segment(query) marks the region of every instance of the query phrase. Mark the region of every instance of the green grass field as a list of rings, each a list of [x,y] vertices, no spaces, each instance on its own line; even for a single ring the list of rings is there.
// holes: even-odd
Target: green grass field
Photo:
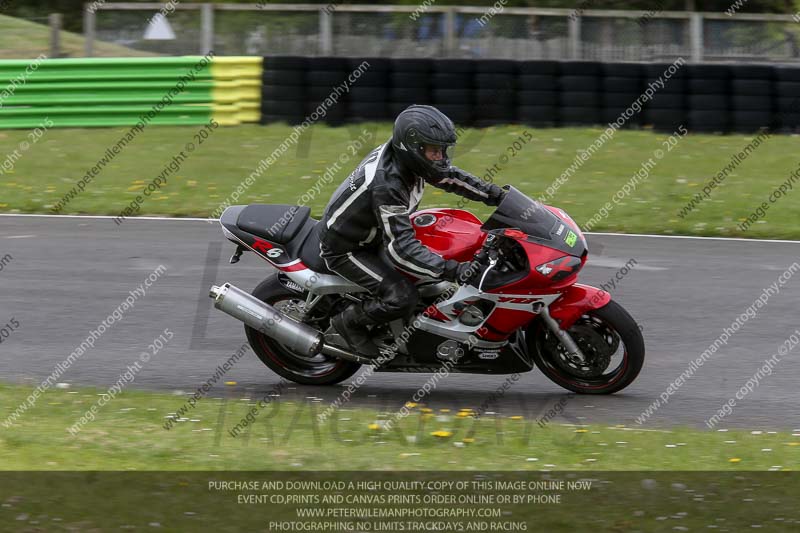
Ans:
[[[609,216],[593,226],[592,231],[781,238],[799,238],[800,202],[793,191],[772,206],[765,217],[744,233],[735,227],[798,167],[797,136],[775,135],[762,144],[700,206],[683,219],[678,217],[679,210],[753,138],[745,135],[688,135],[667,153],[664,134],[647,131],[622,131],[592,156],[548,202],[566,210],[582,226],[600,210],[656,150],[664,150],[663,157],[631,194],[615,205]],[[139,214],[208,217],[267,156],[290,134],[291,128],[285,125],[220,127],[200,146],[193,127],[149,127],[126,147],[62,213],[117,215],[182,149],[188,157],[182,166],[161,190],[145,201]],[[53,128],[24,152],[18,149],[30,132],[19,130],[0,131],[0,158],[19,150],[11,165],[0,175],[0,211],[8,213],[46,213],[89,170],[126,129],[63,129]],[[519,125],[465,131],[455,164],[482,177],[496,164],[500,170],[494,179],[499,184],[509,183],[537,197],[601,134],[601,129],[530,129]],[[389,138],[391,125],[383,123],[333,128],[316,124],[293,145],[241,196],[238,203],[294,203],[317,182],[327,169],[342,157],[346,162],[330,181],[307,203],[318,216],[335,188],[372,146]],[[423,200],[422,207],[457,205],[459,198],[431,187]],[[366,129],[372,138],[356,155],[348,146]],[[529,139],[511,158],[509,146],[522,135]],[[465,207],[483,217],[491,211],[474,201]],[[184,148],[189,141],[198,145],[191,154]]]
[[[557,424],[538,424],[538,420],[506,413],[474,419],[468,411],[434,411],[418,404],[392,431],[381,429],[396,411],[342,408],[320,423],[316,416],[327,408],[325,403],[304,404],[281,402],[265,408],[250,426],[232,437],[230,432],[256,401],[239,397],[203,399],[168,431],[162,426],[187,401],[185,396],[127,390],[100,409],[95,420],[87,423],[74,437],[67,430],[98,400],[99,389],[53,389],[40,398],[37,404],[8,428],[0,425],[0,469],[7,470],[493,470],[704,470],[725,471],[748,470],[795,470],[800,464],[800,436],[789,432],[701,431],[688,429],[660,430],[594,425],[577,427]],[[0,384],[0,405],[8,406],[8,414],[32,392],[29,387]]]

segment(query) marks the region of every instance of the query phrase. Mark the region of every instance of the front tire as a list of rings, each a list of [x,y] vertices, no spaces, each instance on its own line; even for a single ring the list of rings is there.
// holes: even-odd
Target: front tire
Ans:
[[[246,335],[250,345],[260,360],[274,372],[296,383],[307,385],[332,385],[347,379],[356,373],[361,366],[357,363],[320,354],[310,358],[293,353],[283,345],[253,328],[245,326]],[[305,301],[301,296],[285,287],[275,274],[258,285],[252,292],[253,296],[283,312],[293,306],[303,305]]]
[[[642,334],[636,322],[626,310],[614,301],[610,301],[606,306],[589,311],[581,316],[568,331],[575,340],[587,359],[585,365],[570,360],[563,346],[541,320],[534,321],[526,335],[530,353],[539,369],[553,382],[573,392],[584,394],[610,394],[620,391],[632,383],[638,375],[644,363],[645,349]]]

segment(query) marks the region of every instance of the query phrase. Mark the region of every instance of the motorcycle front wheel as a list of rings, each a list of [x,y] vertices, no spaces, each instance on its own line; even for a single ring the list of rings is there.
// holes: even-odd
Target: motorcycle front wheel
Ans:
[[[601,308],[590,311],[583,315],[567,331],[577,343],[585,358],[583,362],[571,356],[562,344],[540,318],[530,325],[526,335],[529,351],[540,370],[552,381],[562,387],[577,393],[588,394],[610,394],[620,391],[632,383],[638,375],[644,363],[645,350],[643,338],[639,326],[624,308],[612,300]]]

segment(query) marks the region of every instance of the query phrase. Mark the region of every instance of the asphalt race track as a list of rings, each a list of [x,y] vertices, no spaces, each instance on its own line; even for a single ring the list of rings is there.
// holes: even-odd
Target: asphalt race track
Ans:
[[[217,367],[244,343],[242,325],[211,307],[207,289],[226,280],[249,291],[270,272],[264,262],[247,253],[237,265],[227,264],[234,247],[223,239],[218,224],[200,220],[129,219],[118,227],[111,218],[75,217],[0,216],[0,257],[13,256],[0,270],[0,327],[13,318],[20,324],[0,346],[0,380],[34,386],[51,373],[159,264],[168,268],[163,276],[63,376],[61,382],[107,388],[166,327],[176,334],[165,349],[144,366],[133,386],[144,389],[192,391],[214,374]],[[647,349],[646,364],[636,383],[614,396],[576,396],[566,403],[564,420],[571,422],[603,422],[639,427],[635,420],[675,379],[795,261],[800,261],[800,243],[610,235],[589,235],[590,259],[580,281],[596,285],[608,281],[632,258],[637,262],[610,292],[642,325]],[[799,271],[702,366],[643,426],[650,429],[682,424],[699,427],[736,393],[799,325],[800,279]],[[759,429],[791,429],[800,427],[800,395],[798,389],[800,347],[796,348],[742,400],[720,426]],[[535,416],[565,398],[566,392],[535,371],[524,375],[492,409],[498,413]],[[505,376],[452,375],[441,381],[426,402],[433,408],[477,407],[505,381]],[[355,403],[396,410],[426,381],[427,374],[374,374],[356,395]],[[279,380],[249,352],[223,379],[238,382],[233,386],[219,386],[213,395],[261,396]],[[335,398],[343,387],[305,387],[298,385],[283,395],[289,398],[322,398],[322,407]],[[2,419],[16,406],[0,406]]]

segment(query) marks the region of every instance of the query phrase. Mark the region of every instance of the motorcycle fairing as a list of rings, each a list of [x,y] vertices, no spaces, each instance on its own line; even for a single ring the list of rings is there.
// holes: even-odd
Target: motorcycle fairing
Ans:
[[[590,310],[602,308],[610,302],[611,298],[610,294],[602,289],[582,284],[576,284],[569,287],[562,293],[560,298],[552,303],[549,308],[551,316],[559,322],[562,329],[567,329],[571,327],[579,317]]]

